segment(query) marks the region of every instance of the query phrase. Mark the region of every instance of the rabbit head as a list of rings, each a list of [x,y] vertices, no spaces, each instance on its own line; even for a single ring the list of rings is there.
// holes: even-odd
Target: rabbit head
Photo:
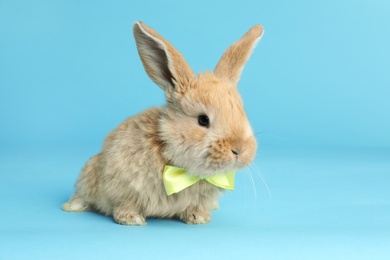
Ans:
[[[259,24],[252,27],[242,38],[227,49],[218,63],[213,72],[202,73],[196,76],[181,54],[167,41],[155,31],[141,22],[136,22],[133,30],[139,54],[147,74],[157,85],[165,91],[167,103],[159,120],[159,127],[158,131],[162,146],[161,151],[162,155],[169,164],[184,168],[193,174],[201,176],[208,176],[242,168],[247,166],[254,160],[257,145],[249,122],[246,116],[241,98],[237,89],[237,85],[243,68],[257,42],[263,34],[263,29]]]

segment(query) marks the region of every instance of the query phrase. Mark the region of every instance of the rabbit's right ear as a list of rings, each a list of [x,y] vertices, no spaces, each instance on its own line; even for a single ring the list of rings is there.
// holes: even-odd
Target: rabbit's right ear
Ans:
[[[162,37],[154,30],[141,22],[135,22],[133,29],[134,36],[136,41],[137,49],[146,72],[151,79],[161,88],[165,91],[168,92],[174,91],[183,94],[190,84],[190,83],[195,77],[194,73],[185,60],[181,53],[174,48],[171,44]]]

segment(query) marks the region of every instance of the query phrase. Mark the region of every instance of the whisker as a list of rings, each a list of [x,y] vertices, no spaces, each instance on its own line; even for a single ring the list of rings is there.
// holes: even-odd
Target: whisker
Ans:
[[[257,202],[257,192],[255,182],[251,173],[247,167],[245,170],[246,175],[247,175],[249,180],[250,180],[253,190],[255,198],[255,205]]]
[[[263,132],[263,136],[273,137],[278,138],[284,141],[288,141],[291,139],[278,135],[272,134],[268,134],[268,133],[264,135],[264,134]]]
[[[267,184],[263,175],[261,171],[255,163],[254,162],[249,166],[253,168],[257,176],[258,176],[261,181],[261,182],[266,189],[269,197],[271,199],[272,197],[271,192],[268,185]]]
[[[260,131],[253,134],[253,137],[258,137],[259,134],[261,134],[262,138],[265,137],[272,137],[280,139],[284,141],[288,141],[291,139],[278,135],[274,134],[264,131]]]
[[[254,132],[253,136],[257,136],[259,134],[264,132],[262,131],[260,131],[255,133]]]

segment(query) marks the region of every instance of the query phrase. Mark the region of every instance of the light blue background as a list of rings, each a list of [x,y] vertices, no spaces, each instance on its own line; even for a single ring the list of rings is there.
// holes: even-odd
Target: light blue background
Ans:
[[[34,1],[0,0],[0,198],[0,259],[109,258],[153,258],[165,255],[175,258],[197,258],[328,259],[389,259],[390,252],[390,2],[383,0],[343,1],[246,1]],[[213,223],[202,226],[188,226],[175,221],[150,220],[148,227],[126,227],[114,224],[110,218],[91,213],[67,214],[58,208],[73,192],[73,184],[84,162],[100,149],[103,138],[125,118],[149,107],[164,103],[163,94],[146,75],[139,59],[132,33],[132,23],[140,19],[159,32],[179,49],[196,72],[212,69],[225,49],[240,37],[255,23],[263,24],[265,32],[244,71],[239,87],[250,119],[260,144],[256,164],[269,187],[270,193],[254,168],[242,171],[237,178],[237,190],[222,197],[221,209],[214,213]]]

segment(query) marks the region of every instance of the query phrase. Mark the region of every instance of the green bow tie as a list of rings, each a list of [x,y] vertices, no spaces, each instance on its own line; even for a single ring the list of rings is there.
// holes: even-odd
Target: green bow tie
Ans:
[[[232,190],[234,189],[234,185],[235,171],[230,172],[222,174],[217,174],[213,176],[207,177],[202,177],[189,174],[187,170],[178,167],[166,165],[164,168],[163,177],[164,184],[167,195],[169,195],[180,192],[182,190],[194,184],[200,180],[203,179],[215,186],[225,189]]]

